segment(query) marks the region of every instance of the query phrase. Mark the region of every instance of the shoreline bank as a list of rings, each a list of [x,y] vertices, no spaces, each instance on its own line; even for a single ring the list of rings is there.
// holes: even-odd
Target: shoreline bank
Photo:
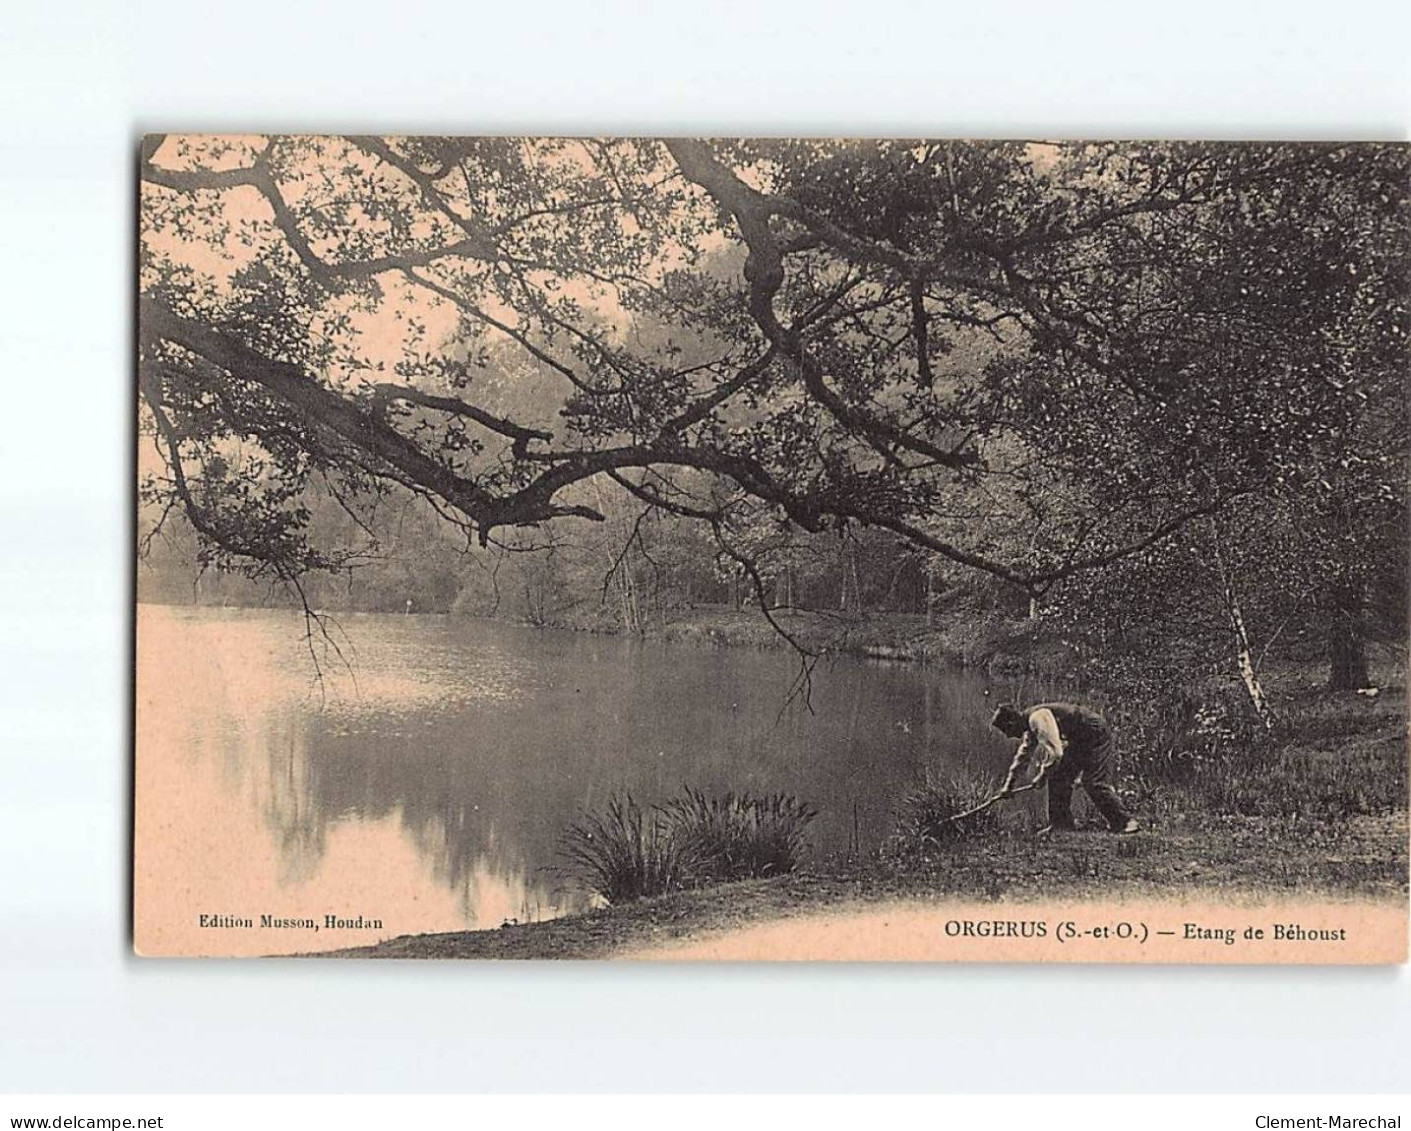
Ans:
[[[1070,669],[1074,656],[1043,620],[1019,621],[963,609],[942,609],[933,614],[882,612],[854,615],[807,609],[773,609],[772,616],[797,644],[818,654],[986,671],[996,675],[1051,676]],[[789,651],[794,645],[776,630],[759,608],[704,605],[675,611],[664,619],[644,624],[641,632],[629,632],[614,621],[563,619],[535,627],[703,646]]]
[[[1198,764],[1187,781],[1143,782],[1137,808],[1144,827],[1136,836],[1114,836],[1097,827],[1040,838],[1014,828],[941,847],[898,842],[861,858],[821,861],[788,875],[698,887],[550,920],[485,930],[404,936],[370,946],[308,957],[598,958],[842,909],[908,902],[980,901],[997,906],[1047,900],[1092,900],[1120,915],[1124,902],[1147,900],[1233,902],[1377,900],[1405,906],[1409,887],[1404,685],[1390,686],[1377,698],[1331,693],[1292,675],[1281,682],[1278,703],[1289,736],[1240,777]]]
[[[961,844],[950,850],[897,861],[874,860],[771,878],[710,885],[544,921],[483,930],[400,936],[374,945],[299,956],[319,958],[403,958],[596,959],[710,937],[761,925],[906,902],[937,906],[979,902],[1014,913],[1016,907],[1048,901],[1091,902],[1120,917],[1124,902],[1173,900],[1238,905],[1282,901],[1399,903],[1407,897],[1407,817],[1405,813],[1355,819],[1337,836],[1310,837],[1306,823],[1283,821],[1158,821],[1136,836],[1122,838],[1087,830],[1039,840],[1019,836]]]
[[[318,957],[592,958],[847,907],[895,902],[979,900],[995,905],[1054,898],[1101,900],[1117,914],[1124,901],[1181,898],[1220,902],[1276,899],[1405,901],[1408,893],[1408,829],[1404,683],[1373,697],[1325,692],[1304,673],[1276,683],[1286,736],[1257,763],[1252,752],[1225,767],[1195,764],[1188,780],[1141,781],[1137,807],[1144,831],[1132,836],[1114,836],[1095,828],[1041,838],[1011,829],[942,847],[899,843],[859,859],[823,861],[788,875],[694,888],[551,920],[486,930],[403,937]]]

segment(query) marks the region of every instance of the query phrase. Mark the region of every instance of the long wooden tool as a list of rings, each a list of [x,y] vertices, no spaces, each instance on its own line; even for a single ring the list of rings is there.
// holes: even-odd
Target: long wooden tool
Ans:
[[[1047,773],[1047,768],[1032,781],[1022,786],[1004,789],[979,805],[960,813],[949,816],[945,820],[949,822],[955,822],[982,812],[1000,801],[1036,788],[1044,783]]]

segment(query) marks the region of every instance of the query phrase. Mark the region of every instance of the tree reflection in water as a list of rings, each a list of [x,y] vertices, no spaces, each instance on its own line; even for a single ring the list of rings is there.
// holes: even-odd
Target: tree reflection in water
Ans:
[[[894,801],[923,771],[960,761],[999,764],[1006,754],[987,726],[992,699],[979,678],[909,665],[837,659],[816,672],[812,714],[796,705],[779,714],[794,672],[789,655],[548,632],[458,618],[354,614],[340,618],[357,651],[354,674],[328,669],[323,690],[311,687],[297,616],[284,611],[141,607],[140,618],[139,792],[171,799],[170,821],[150,822],[151,795],[139,801],[139,851],[167,863],[153,873],[201,905],[242,900],[248,909],[377,914],[386,934],[485,927],[553,916],[587,906],[588,897],[559,872],[558,837],[577,816],[622,788],[651,803],[689,784],[703,789],[793,793],[820,809],[810,837],[817,854],[872,848],[890,831]],[[194,908],[168,899],[174,932]],[[330,940],[289,939],[286,950],[327,948]],[[277,950],[266,934],[255,949]]]

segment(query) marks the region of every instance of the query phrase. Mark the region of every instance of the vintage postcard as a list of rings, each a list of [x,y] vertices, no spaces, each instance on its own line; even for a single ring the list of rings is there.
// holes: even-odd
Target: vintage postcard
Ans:
[[[1408,146],[1376,144],[151,135],[141,142],[138,274],[134,947],[140,955],[1397,964],[1407,958]]]

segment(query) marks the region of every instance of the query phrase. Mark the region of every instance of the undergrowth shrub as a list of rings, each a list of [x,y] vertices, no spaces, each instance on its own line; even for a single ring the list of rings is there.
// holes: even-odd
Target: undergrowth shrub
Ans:
[[[1407,804],[1402,745],[1389,738],[1380,742],[1371,734],[1383,721],[1377,706],[1347,698],[1318,698],[1276,711],[1273,730],[1265,730],[1238,688],[1198,696],[1188,691],[1157,700],[1158,706],[1137,709],[1117,721],[1123,773],[1136,785],[1139,807],[1158,795],[1185,807],[1196,806],[1213,815],[1339,820],[1398,811]]]
[[[1211,768],[1225,765],[1233,759],[1264,755],[1273,748],[1268,732],[1235,694],[1213,694],[1200,697],[1184,690],[1143,700],[1130,707],[1119,706],[1109,711],[1109,719],[1114,724],[1122,772],[1133,781],[1139,794],[1149,794],[1166,784],[1188,785],[1207,775]]]
[[[1347,759],[1336,753],[1303,749],[1279,750],[1267,746],[1242,758],[1232,757],[1208,767],[1192,784],[1192,790],[1212,812],[1244,816],[1299,818],[1318,821],[1343,821],[1355,817],[1395,812],[1406,805],[1406,789],[1400,766],[1360,753]]]

